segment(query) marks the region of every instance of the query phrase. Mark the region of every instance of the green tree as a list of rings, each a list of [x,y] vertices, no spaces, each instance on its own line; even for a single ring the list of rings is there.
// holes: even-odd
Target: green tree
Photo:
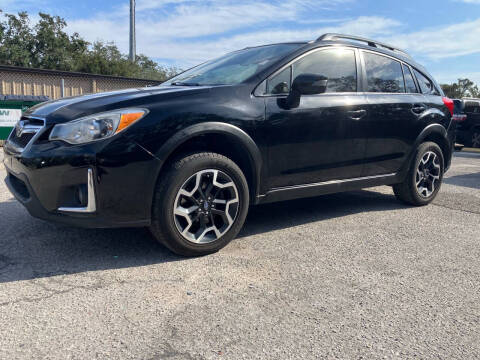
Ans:
[[[0,22],[0,62],[7,65],[20,66],[28,67],[32,65],[33,52],[34,48],[34,37],[31,30],[29,18],[27,12],[20,12],[17,16],[9,14],[5,14],[6,21]]]
[[[74,70],[82,72],[110,75],[131,76],[132,74],[132,65],[113,43],[105,43],[98,41],[93,44],[90,50],[75,59]]]
[[[88,51],[88,42],[81,39],[77,33],[70,37],[64,30],[67,24],[63,19],[57,16],[52,16],[39,12],[40,20],[34,28],[34,38],[35,40],[34,55],[32,63],[33,67],[51,69],[64,70],[68,71],[75,67],[76,59]]]
[[[457,83],[447,84],[442,84],[441,86],[443,90],[447,96],[453,99],[460,99],[466,97],[480,97],[480,91],[477,85],[469,79],[465,78],[466,79],[458,79]]]
[[[175,67],[170,67],[162,66],[157,63],[146,56],[141,54],[136,57],[136,63],[138,68],[138,72],[135,77],[144,77],[156,80],[163,81],[176,75],[180,71]]]
[[[111,42],[98,41],[92,44],[83,39],[78,33],[69,36],[65,31],[67,24],[63,18],[39,12],[40,19],[35,26],[31,25],[27,12],[21,12],[17,15],[9,14],[4,14],[4,20],[0,22],[0,64],[28,67],[111,75],[142,78],[163,81],[179,72],[173,67],[164,67],[142,54],[137,57],[135,62],[131,62],[126,55],[121,53],[117,46]]]

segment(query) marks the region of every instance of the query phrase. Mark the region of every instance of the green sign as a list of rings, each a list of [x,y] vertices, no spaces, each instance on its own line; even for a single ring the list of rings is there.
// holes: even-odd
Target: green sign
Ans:
[[[6,139],[13,128],[20,119],[22,114],[22,109],[10,109],[0,108],[0,139]]]
[[[0,127],[14,127],[16,123],[20,120],[22,114],[22,110],[20,109],[4,109],[0,108]]]

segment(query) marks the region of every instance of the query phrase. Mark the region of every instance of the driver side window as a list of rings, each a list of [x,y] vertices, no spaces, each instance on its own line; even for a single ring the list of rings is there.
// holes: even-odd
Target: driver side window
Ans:
[[[311,74],[324,76],[328,78],[326,93],[353,92],[357,92],[357,74],[355,54],[354,50],[350,49],[328,49],[313,52],[307,55],[298,60],[290,66],[268,79],[266,93],[272,95],[285,95],[289,93],[292,81],[298,76],[304,74]]]
[[[353,92],[357,92],[357,75],[355,53],[353,49],[327,49],[312,53],[302,58],[293,64],[293,79],[302,74],[311,74],[324,76],[328,78],[326,93]]]
[[[269,79],[268,78],[267,85],[267,94],[277,95],[282,94],[287,94],[290,92],[291,80],[291,65]]]

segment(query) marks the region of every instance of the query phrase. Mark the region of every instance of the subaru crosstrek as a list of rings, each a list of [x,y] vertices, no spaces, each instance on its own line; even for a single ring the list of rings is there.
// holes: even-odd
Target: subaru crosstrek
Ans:
[[[83,227],[149,227],[155,238],[176,253],[191,256],[211,253],[223,247],[237,235],[245,220],[250,205],[319,195],[381,185],[391,185],[397,198],[409,204],[418,206],[430,203],[438,193],[444,173],[450,165],[455,133],[452,123],[453,101],[445,97],[441,89],[427,71],[406,53],[393,46],[369,39],[338,34],[325,34],[315,41],[276,44],[248,48],[231,53],[188,70],[158,86],[67,98],[48,102],[29,109],[18,123],[5,145],[6,183],[13,194],[35,217]]]

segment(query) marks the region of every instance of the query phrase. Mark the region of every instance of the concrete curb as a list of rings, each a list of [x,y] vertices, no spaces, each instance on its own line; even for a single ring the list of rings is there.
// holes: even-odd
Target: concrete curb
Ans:
[[[462,152],[469,152],[476,153],[480,153],[480,148],[466,148],[466,147],[462,149]]]

